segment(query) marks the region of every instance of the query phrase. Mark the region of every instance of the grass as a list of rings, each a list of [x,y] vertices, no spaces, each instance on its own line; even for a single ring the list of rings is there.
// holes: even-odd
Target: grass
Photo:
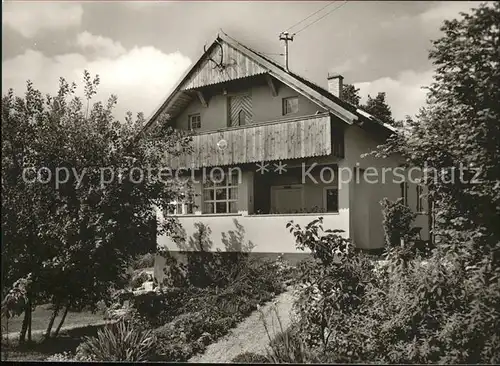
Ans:
[[[88,325],[88,326],[67,330],[61,331],[60,335],[55,339],[50,339],[49,341],[41,343],[39,334],[36,336],[31,344],[19,346],[16,341],[7,342],[2,339],[2,360],[17,361],[42,361],[53,354],[65,352],[74,352],[85,336],[95,336],[102,325]]]
[[[73,327],[77,327],[90,325],[102,322],[103,320],[103,313],[97,313],[93,314],[90,311],[74,312],[69,311],[62,328]],[[36,307],[32,314],[32,332],[36,332],[45,331],[52,313],[51,304],[47,304],[45,305],[41,305]],[[2,331],[2,335],[6,333],[19,333],[21,329],[24,315],[23,315],[9,319],[1,318]],[[55,320],[53,330],[57,327],[62,316],[62,310]]]

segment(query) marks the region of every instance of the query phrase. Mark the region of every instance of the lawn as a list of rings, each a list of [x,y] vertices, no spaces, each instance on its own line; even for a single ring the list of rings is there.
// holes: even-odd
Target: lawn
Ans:
[[[104,322],[103,314],[98,312],[94,314],[89,311],[75,312],[69,311],[62,328],[71,328],[97,324]],[[50,303],[45,305],[41,305],[36,307],[32,314],[32,333],[37,334],[45,331],[52,313],[51,307]],[[9,338],[16,338],[22,327],[23,315],[18,317],[14,317],[8,320],[6,318],[2,318],[1,322],[2,328],[2,337],[5,334],[9,334]],[[56,318],[54,324],[54,328],[57,327],[62,316],[62,311]]]
[[[63,330],[57,338],[44,343],[37,343],[40,339],[40,334],[35,334],[33,338],[34,344],[28,345],[22,347],[18,346],[17,341],[7,341],[2,338],[2,351],[1,358],[2,360],[17,361],[42,361],[51,355],[64,352],[74,352],[85,336],[95,336],[102,325],[92,325],[68,330]]]

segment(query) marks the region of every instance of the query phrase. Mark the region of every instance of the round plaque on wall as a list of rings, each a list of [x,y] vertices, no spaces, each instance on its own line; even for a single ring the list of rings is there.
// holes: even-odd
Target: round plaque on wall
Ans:
[[[217,144],[217,146],[219,149],[220,150],[225,150],[227,148],[227,144],[228,145],[226,140],[225,139],[221,139]]]

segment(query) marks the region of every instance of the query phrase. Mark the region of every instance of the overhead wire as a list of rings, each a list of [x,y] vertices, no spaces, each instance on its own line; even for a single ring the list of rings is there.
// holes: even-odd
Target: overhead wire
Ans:
[[[296,32],[292,34],[295,35],[301,32],[319,21],[335,11],[339,9],[343,6],[349,1],[345,0],[343,3],[326,13],[311,23],[308,24],[302,28]]]
[[[313,16],[325,9],[333,4],[339,0],[334,0],[325,6],[316,11],[305,18],[296,23],[284,31],[288,31],[293,28],[302,23]]]

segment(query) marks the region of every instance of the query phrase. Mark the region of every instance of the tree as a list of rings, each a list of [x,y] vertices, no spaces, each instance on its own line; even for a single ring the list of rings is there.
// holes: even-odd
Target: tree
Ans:
[[[106,104],[99,102],[90,105],[91,98],[97,93],[99,78],[91,79],[90,73],[84,72],[85,103],[75,95],[76,86],[61,78],[58,94],[44,97],[29,81],[24,98],[16,97],[11,89],[2,99],[2,249],[2,294],[19,279],[27,278],[25,319],[28,326],[32,306],[42,301],[50,301],[55,307],[47,328],[46,338],[50,337],[55,318],[60,311],[64,311],[62,320],[56,329],[57,334],[69,309],[95,308],[98,301],[110,299],[110,289],[123,285],[124,266],[136,255],[155,250],[157,229],[159,233],[168,233],[175,228],[176,222],[170,218],[158,224],[155,207],[166,213],[171,201],[184,199],[190,188],[161,170],[165,153],[176,155],[189,149],[190,137],[168,128],[143,129],[145,121],[141,113],[134,121],[130,112],[122,124],[111,115],[118,98],[111,96]]]
[[[361,97],[360,99],[359,93],[360,89],[355,87],[353,84],[344,84],[343,86],[343,90],[342,99],[347,102],[350,103],[355,106],[358,107],[360,102]]]
[[[408,129],[405,134],[394,134],[386,144],[378,150],[377,155],[384,156],[394,153],[402,154],[408,164],[425,169],[424,182],[428,188],[434,207],[436,249],[429,261],[436,271],[425,274],[424,280],[433,284],[432,290],[438,286],[458,292],[436,304],[443,314],[441,323],[436,320],[425,329],[428,335],[422,344],[437,344],[445,355],[443,363],[476,362],[495,363],[499,361],[499,339],[493,335],[500,326],[499,312],[489,310],[500,306],[500,227],[498,223],[500,208],[500,66],[498,51],[500,44],[500,2],[482,4],[468,14],[461,13],[460,19],[445,21],[442,27],[443,36],[435,41],[429,55],[435,67],[434,82],[430,85],[427,103],[415,120],[407,119]],[[463,287],[455,288],[444,286],[445,278],[438,275],[443,262],[447,263],[459,273]]]
[[[384,92],[379,92],[375,98],[372,98],[369,94],[366,104],[362,106],[362,109],[369,113],[381,121],[391,125],[394,125],[395,122],[392,116],[391,108],[387,103],[385,99],[386,93]]]

